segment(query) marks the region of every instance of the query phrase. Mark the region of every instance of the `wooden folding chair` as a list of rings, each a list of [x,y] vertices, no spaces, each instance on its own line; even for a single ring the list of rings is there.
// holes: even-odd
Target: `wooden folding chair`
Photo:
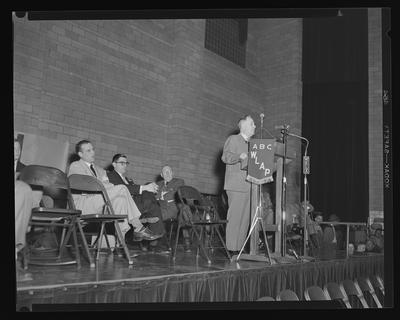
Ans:
[[[375,275],[371,277],[371,283],[376,290],[378,292],[382,295],[382,299],[384,298],[385,292],[383,279],[379,275]]]
[[[358,284],[349,279],[347,279],[341,282],[345,290],[348,297],[353,299],[353,304],[351,305],[355,308],[357,308],[360,303],[363,308],[369,308],[369,307]],[[350,299],[350,303],[352,302]]]
[[[332,300],[340,300],[345,304],[346,308],[347,308],[351,309],[352,308],[349,302],[349,299],[344,289],[343,285],[334,282],[330,282],[324,285],[324,291],[327,296]]]
[[[25,270],[29,264],[42,265],[60,265],[77,264],[79,268],[81,266],[77,233],[77,228],[81,237],[82,243],[91,267],[94,266],[82,228],[80,220],[81,211],[76,209],[72,198],[68,179],[65,173],[56,168],[37,165],[29,165],[24,168],[20,174],[19,179],[27,183],[34,189],[40,188],[43,192],[43,195],[50,197],[52,206],[42,206],[33,208],[29,225],[34,228],[35,226],[46,227],[58,227],[62,228],[62,233],[57,256],[53,256],[45,255],[34,257],[29,254],[25,257],[24,266]],[[72,233],[73,239],[73,243],[75,255],[75,259],[71,260],[62,259],[65,248],[69,242]]]
[[[101,194],[104,201],[103,211],[101,213],[83,214],[80,219],[86,223],[100,223],[101,225],[95,244],[91,249],[96,249],[96,261],[98,261],[103,237],[105,237],[108,245],[109,246],[105,230],[105,225],[109,223],[113,223],[117,237],[115,242],[121,245],[129,264],[132,265],[133,261],[131,257],[127,246],[119,225],[119,221],[126,219],[128,215],[116,215],[113,208],[111,201],[102,183],[94,177],[86,175],[72,174],[69,178],[72,193],[77,194],[87,193]],[[117,244],[115,250],[118,250]]]
[[[305,300],[309,301],[313,301],[330,300],[329,298],[321,288],[317,286],[312,286],[305,289],[304,294]]]
[[[377,308],[382,308],[382,305],[379,300],[371,282],[368,278],[359,278],[355,280],[355,282],[360,288],[363,293],[364,297],[367,298],[368,296],[372,299],[375,304]],[[372,304],[371,300],[369,306],[374,307]]]
[[[173,259],[175,259],[177,246],[179,237],[179,233],[182,227],[187,227],[192,229],[198,241],[197,255],[200,249],[201,249],[206,258],[208,263],[212,263],[207,253],[204,245],[202,239],[205,238],[207,232],[211,233],[216,232],[220,240],[230,261],[231,257],[224,240],[218,228],[226,224],[227,220],[220,220],[218,214],[211,204],[204,205],[204,200],[198,190],[190,186],[182,186],[178,188],[177,193],[182,205],[180,209],[178,220],[178,225],[173,253]]]
[[[296,293],[293,291],[289,289],[284,289],[286,290],[282,290],[278,295],[277,294],[276,301],[299,301],[299,299]]]

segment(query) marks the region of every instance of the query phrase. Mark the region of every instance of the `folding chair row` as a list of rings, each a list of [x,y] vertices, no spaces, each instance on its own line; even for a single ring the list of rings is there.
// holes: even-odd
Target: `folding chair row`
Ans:
[[[310,301],[337,300],[341,300],[346,308],[382,308],[382,299],[380,300],[377,295],[374,287],[376,287],[383,296],[384,292],[383,282],[380,276],[374,276],[372,281],[368,278],[359,278],[353,281],[349,279],[347,279],[339,283],[331,282],[325,284],[323,289],[318,286],[312,286],[305,288],[304,295],[305,300]],[[296,293],[289,289],[284,289],[276,296],[276,301],[298,301],[300,300]]]
[[[383,303],[383,299],[379,300],[374,288],[369,278],[363,278],[359,278],[354,280],[347,279],[343,281],[339,284],[333,282],[327,283],[324,287],[324,292],[327,297],[333,300],[340,300],[344,303],[347,308],[382,308]]]
[[[88,222],[101,224],[100,230],[96,241],[96,246],[90,249],[97,249],[96,260],[98,260],[102,240],[105,236],[105,224],[113,224],[117,237],[117,242],[122,248],[130,266],[133,263],[121,231],[118,222],[127,217],[124,215],[115,215],[110,199],[102,184],[94,177],[83,175],[72,175],[68,178],[66,174],[59,169],[55,168],[37,165],[29,165],[24,168],[21,173],[19,178],[28,184],[33,188],[43,190],[43,194],[52,199],[50,206],[42,206],[32,209],[30,224],[31,228],[36,226],[45,227],[57,227],[62,228],[62,233],[57,256],[34,257],[29,254],[24,255],[24,268],[26,269],[28,264],[49,265],[55,265],[76,264],[79,268],[81,264],[79,250],[82,246],[91,268],[95,267],[94,261],[90,253],[88,244],[82,226]],[[72,192],[77,193],[97,193],[103,195],[104,203],[103,212],[96,214],[82,215],[82,211],[76,209],[72,196]],[[66,260],[64,256],[65,248],[70,247],[69,242],[72,234],[73,242],[72,248],[74,259]],[[81,242],[79,244],[77,234],[79,233]]]

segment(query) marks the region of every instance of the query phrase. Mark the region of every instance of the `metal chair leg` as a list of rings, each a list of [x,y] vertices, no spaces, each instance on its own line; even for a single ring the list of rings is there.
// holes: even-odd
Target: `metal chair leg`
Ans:
[[[223,239],[223,238],[218,229],[219,228],[215,228],[215,230],[222,244],[229,259],[230,260],[231,260],[231,256],[228,249],[227,248],[224,240]]]
[[[101,228],[97,244],[96,257],[96,261],[100,260],[99,259],[99,256],[102,244],[103,235],[104,235],[105,222],[103,221],[101,224]]]
[[[75,220],[74,218],[72,222],[71,220],[72,227],[73,239],[75,246],[75,252],[76,260],[78,268],[82,267],[81,266],[80,256],[79,249],[79,248],[76,231],[75,224]]]
[[[202,242],[201,240],[201,236],[198,233],[196,229],[192,226],[192,228],[199,242],[199,244],[198,244],[203,252],[206,258],[208,263],[209,263],[210,265],[211,261]]]
[[[86,254],[89,261],[90,267],[91,268],[95,267],[95,264],[90,253],[89,248],[87,243],[86,238],[79,220],[78,218],[76,221],[76,223],[78,227],[78,231],[81,236],[81,237],[83,244],[84,250]]]
[[[176,257],[176,253],[178,242],[180,232],[181,228],[181,226],[179,222],[178,221],[178,225],[176,233],[175,244],[172,257],[174,260]]]
[[[123,247],[124,252],[128,261],[129,266],[130,265],[133,265],[133,261],[131,257],[127,246],[121,230],[119,225],[118,221],[114,221],[115,230],[118,238]]]

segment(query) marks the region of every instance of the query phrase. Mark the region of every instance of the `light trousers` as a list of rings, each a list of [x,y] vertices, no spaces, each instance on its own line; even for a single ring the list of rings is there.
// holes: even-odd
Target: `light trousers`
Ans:
[[[137,230],[141,229],[143,226],[139,219],[141,213],[137,207],[129,191],[125,185],[111,185],[106,187],[106,191],[109,197],[114,210],[115,214],[120,215],[127,215],[129,219],[120,222],[120,226],[123,233],[126,233],[130,228],[128,222]],[[82,215],[98,213],[102,212],[104,204],[103,196],[99,194],[93,195],[73,195],[75,203],[77,209],[82,210]]]
[[[249,227],[250,215],[250,192],[242,192],[232,191],[226,190],[228,198],[228,209],[227,218],[228,222],[226,228],[226,243],[228,250],[235,251],[239,251],[243,245],[246,238]]]

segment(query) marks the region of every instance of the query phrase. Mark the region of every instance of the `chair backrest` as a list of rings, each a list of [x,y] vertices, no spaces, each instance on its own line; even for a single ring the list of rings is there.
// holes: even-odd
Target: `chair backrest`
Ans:
[[[198,222],[204,220],[210,221],[214,221],[219,220],[218,215],[211,201],[202,196],[200,192],[196,188],[189,186],[185,185],[178,188],[177,192],[179,200],[184,204],[182,208],[183,212],[186,210],[185,205],[190,208],[191,214],[191,220]]]
[[[45,187],[50,187],[52,186],[57,188],[68,189],[68,180],[64,172],[56,168],[38,165],[28,165],[20,172],[19,179],[29,184],[29,185]]]
[[[342,281],[342,284],[348,296],[353,296],[357,297],[363,308],[369,308],[367,303],[363,295],[362,291],[357,283],[355,283],[351,280],[349,279],[347,279]]]
[[[109,197],[105,189],[103,184],[96,178],[92,176],[86,175],[77,174],[73,174],[68,177],[71,190],[72,194],[81,193],[99,193],[103,196],[105,203],[104,209],[110,214],[116,215],[113,208]]]
[[[34,188],[41,187],[43,191],[43,195],[52,198],[52,207],[66,208],[67,203],[70,209],[75,209],[75,206],[71,196],[69,181],[66,174],[62,171],[56,168],[52,167],[37,165],[28,165],[20,172],[19,179],[30,185]],[[50,203],[48,200],[46,203]]]
[[[332,300],[342,300],[343,302],[347,308],[351,308],[348,297],[342,285],[332,282],[330,282],[324,285],[324,291],[327,296]]]
[[[184,185],[178,188],[177,192],[178,194],[179,200],[183,203],[190,205],[200,205],[202,200],[202,198],[201,194],[196,188],[189,186]]]
[[[276,300],[279,301],[299,301],[299,299],[296,293],[293,291],[289,289],[284,289],[286,290],[282,290],[277,296]]]
[[[329,298],[321,288],[317,286],[312,286],[305,289],[304,294],[305,299],[309,301],[314,301],[329,300]]]
[[[371,282],[373,286],[380,289],[383,295],[384,293],[384,283],[382,278],[378,275],[375,275],[371,277]]]
[[[360,288],[363,293],[364,297],[367,297],[368,293],[372,298],[374,302],[378,308],[382,308],[382,306],[378,298],[371,282],[369,279],[370,278],[359,278],[355,280],[355,282]]]
[[[259,298],[255,301],[275,301],[275,299],[273,297],[269,296],[264,296]]]

